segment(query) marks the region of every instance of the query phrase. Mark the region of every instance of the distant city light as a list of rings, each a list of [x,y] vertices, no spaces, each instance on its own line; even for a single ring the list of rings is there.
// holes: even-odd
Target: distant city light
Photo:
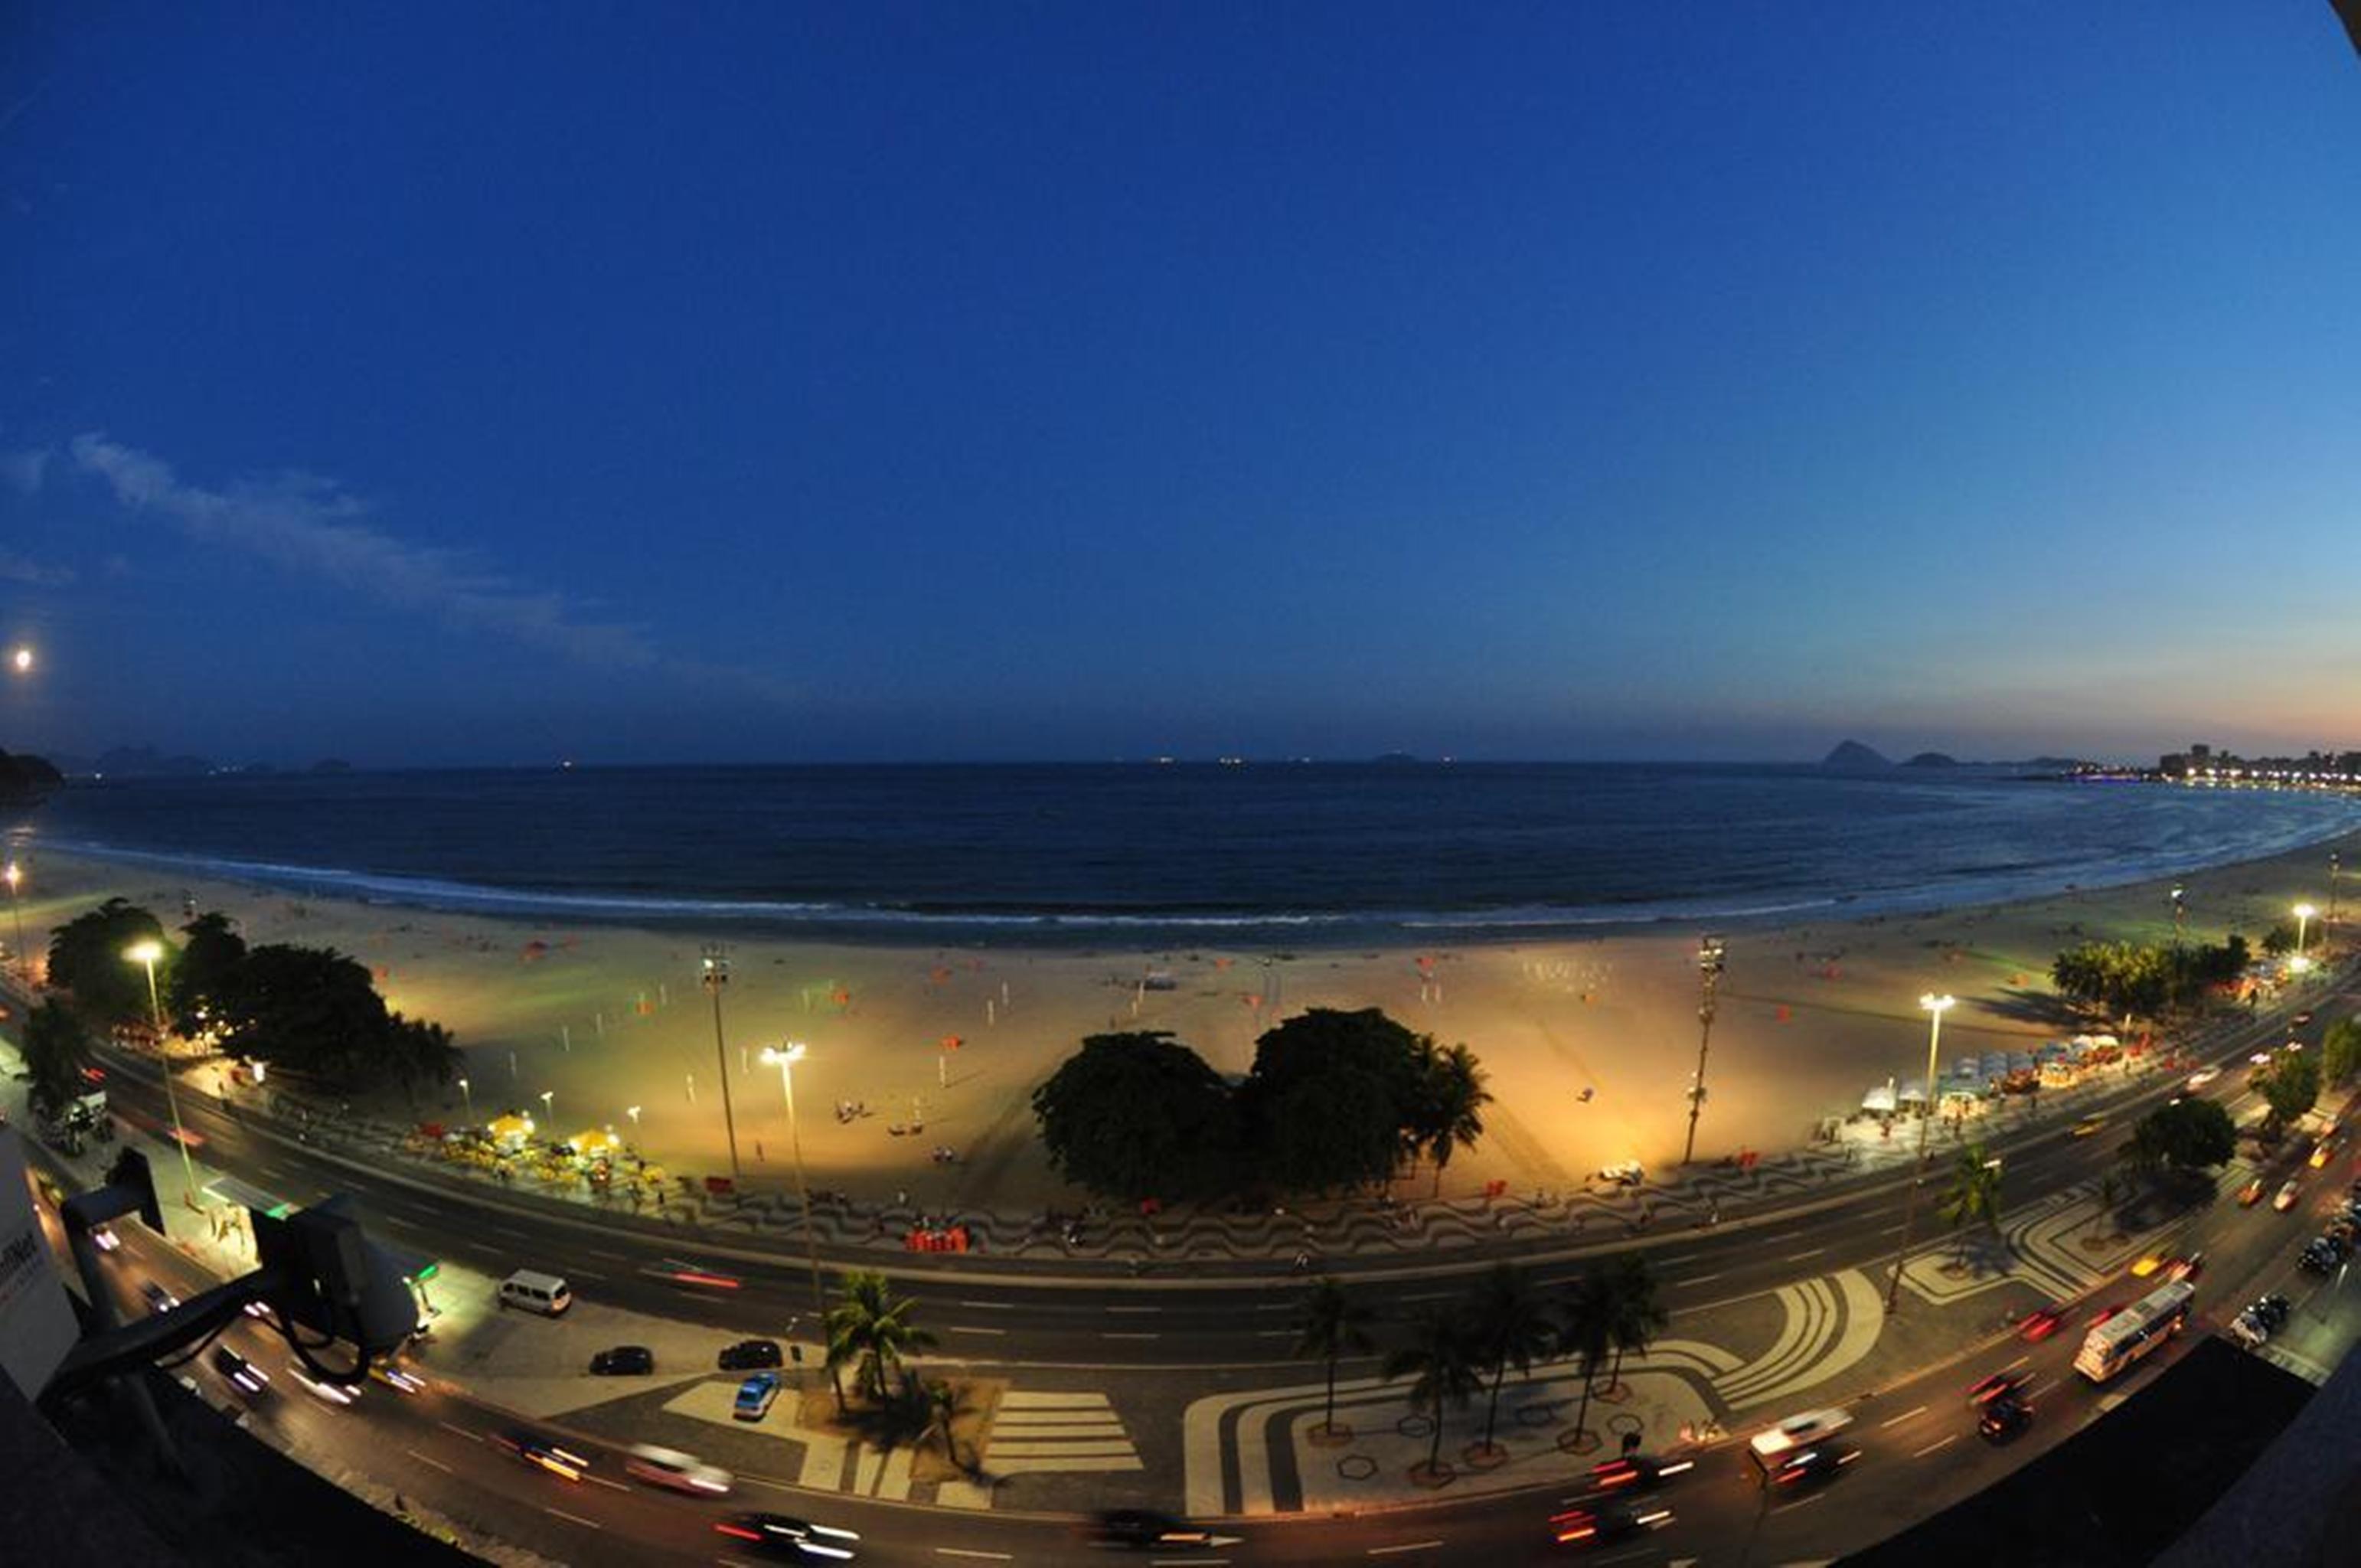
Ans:
[[[11,651],[8,657],[10,668],[17,674],[30,674],[35,663],[34,651],[28,646],[20,645]]]

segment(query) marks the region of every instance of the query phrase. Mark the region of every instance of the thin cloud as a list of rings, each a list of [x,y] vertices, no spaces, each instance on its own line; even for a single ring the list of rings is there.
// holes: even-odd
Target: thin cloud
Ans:
[[[70,567],[45,564],[4,549],[0,549],[0,580],[27,586],[47,587],[71,586],[76,579],[76,573]]]
[[[655,671],[701,680],[722,679],[773,700],[788,700],[790,690],[766,675],[665,655],[640,626],[595,619],[559,593],[525,587],[480,567],[457,552],[407,543],[368,521],[367,506],[332,480],[297,472],[215,490],[181,482],[164,460],[94,433],[76,436],[68,448],[78,469],[103,479],[125,506],[165,517],[193,539],[247,551],[291,572],[317,577],[390,606],[435,614],[455,625],[482,630],[598,668]]]

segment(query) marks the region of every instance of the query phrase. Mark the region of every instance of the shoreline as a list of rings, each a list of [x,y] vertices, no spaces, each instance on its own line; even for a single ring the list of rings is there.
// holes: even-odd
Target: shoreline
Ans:
[[[1220,1072],[1244,1074],[1261,1030],[1310,1006],[1380,1007],[1412,1028],[1475,1050],[1493,1092],[1483,1142],[1451,1163],[1444,1191],[1569,1190],[1599,1167],[1633,1157],[1661,1168],[1678,1157],[1698,1042],[1696,922],[1472,940],[1464,934],[1276,952],[1223,940],[1063,944],[842,941],[721,927],[660,927],[408,909],[214,878],[156,883],[156,869],[42,850],[27,857],[23,926],[37,948],[49,927],[119,894],[178,927],[188,901],[232,915],[249,941],[333,946],[368,965],[391,1007],[449,1025],[467,1057],[470,1091],[427,1095],[420,1119],[479,1121],[552,1091],[556,1135],[611,1125],[667,1169],[696,1174],[729,1169],[715,1080],[728,1072],[746,1186],[784,1191],[792,1182],[781,1079],[756,1060],[762,1045],[798,1038],[812,1053],[796,1073],[803,1156],[812,1184],[876,1200],[905,1192],[933,1209],[1040,1210],[1084,1201],[1049,1171],[1033,1132],[1029,1094],[1091,1032],[1169,1029]],[[2361,854],[2361,830],[2273,854],[2168,878],[1919,911],[1816,910],[1810,918],[1730,924],[1697,1157],[1801,1147],[1825,1118],[1850,1113],[1871,1084],[1923,1075],[1928,1030],[1916,999],[1932,990],[1959,995],[1943,1025],[1943,1060],[2072,1034],[2050,1019],[2047,970],[2057,950],[2082,938],[2171,939],[2170,884],[2184,885],[2191,941],[2240,929],[2254,942],[2301,897],[2327,911],[2329,853]],[[717,1053],[714,1008],[698,983],[700,942],[727,936],[731,964]],[[819,1107],[862,1102],[873,1114],[840,1122]],[[887,1124],[922,1120],[924,1137],[888,1137]],[[939,1143],[959,1150],[958,1163],[937,1167],[927,1157]],[[1431,1168],[1405,1190],[1431,1191]]]

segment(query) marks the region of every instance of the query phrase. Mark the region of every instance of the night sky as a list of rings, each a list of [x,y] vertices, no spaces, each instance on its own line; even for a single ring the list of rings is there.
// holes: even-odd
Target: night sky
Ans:
[[[0,748],[82,754],[141,741],[233,761],[398,763],[1419,754],[1485,758],[1814,758],[1849,734],[1900,753],[2150,755],[2196,739],[2256,750],[2352,745],[2361,500],[2361,67],[2327,4],[1730,5],[125,5],[19,2],[0,9],[0,637],[38,650],[34,673],[0,681]]]

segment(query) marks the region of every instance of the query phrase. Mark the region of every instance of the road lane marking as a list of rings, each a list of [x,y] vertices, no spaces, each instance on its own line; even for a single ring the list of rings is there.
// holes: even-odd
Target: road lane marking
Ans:
[[[412,1459],[430,1465],[447,1474],[452,1473],[452,1467],[444,1462],[418,1453],[414,1450],[405,1448],[404,1453]]]
[[[975,1310],[1012,1310],[1016,1309],[1014,1303],[1006,1302],[962,1299],[956,1302],[959,1307]]]
[[[1005,1337],[1006,1331],[1000,1329],[958,1324],[948,1325],[949,1332],[965,1333]]]
[[[1925,1413],[1928,1407],[1922,1405],[1886,1420],[1881,1423],[1882,1428],[1889,1428]]]
[[[1939,1451],[1958,1441],[1958,1433],[1953,1433],[1915,1453],[1913,1458],[1922,1458]]]
[[[1103,1310],[1110,1313],[1152,1314],[1161,1312],[1163,1308],[1156,1306],[1140,1306],[1107,1305]]]
[[[544,1506],[544,1511],[586,1528],[596,1530],[603,1529],[599,1523],[551,1507]]]
[[[1800,1261],[1819,1255],[1828,1250],[1825,1245],[1789,1255],[1783,1260],[1787,1262]]]
[[[1824,1492],[1815,1492],[1772,1509],[1775,1513],[1783,1513],[1821,1500],[1828,1495]]]
[[[2026,1364],[2030,1360],[2029,1353],[2019,1355],[2006,1365],[2003,1370],[2013,1370]]]
[[[1453,1291],[1441,1291],[1401,1295],[1394,1298],[1398,1300],[1407,1302],[1450,1299],[1461,1293]]]
[[[1670,1256],[1661,1259],[1662,1264],[1668,1265],[1695,1261],[1711,1255],[1706,1253],[1696,1253]]]
[[[585,1248],[587,1255],[610,1261],[620,1262],[630,1262],[627,1255],[601,1249]]]
[[[608,1280],[609,1276],[577,1266],[569,1271],[573,1277],[602,1281]]]
[[[985,1551],[939,1546],[932,1549],[939,1554],[953,1557],[994,1561],[1012,1561],[1012,1554]]]
[[[1279,1329],[1275,1330],[1256,1331],[1257,1337],[1294,1337],[1298,1331],[1291,1329]]]
[[[1161,1337],[1157,1332],[1123,1332],[1103,1331],[1101,1337],[1126,1340],[1152,1340]]]
[[[1444,1543],[1441,1539],[1423,1541],[1366,1549],[1367,1555],[1376,1556],[1419,1551],[1440,1549]]]
[[[506,1226],[494,1224],[487,1227],[494,1233],[522,1241],[531,1242],[536,1239],[529,1234]]]
[[[1287,1301],[1257,1303],[1253,1306],[1255,1311],[1269,1311],[1292,1310],[1297,1309],[1298,1303]]]
[[[627,1492],[631,1489],[622,1484],[598,1475],[586,1474],[585,1479],[604,1486],[620,1492]]]
[[[1671,1286],[1677,1287],[1698,1285],[1723,1277],[1722,1273],[1714,1273],[1668,1281]]]
[[[470,1441],[480,1441],[479,1434],[466,1429],[454,1425],[450,1422],[438,1420],[437,1424],[452,1433]]]

